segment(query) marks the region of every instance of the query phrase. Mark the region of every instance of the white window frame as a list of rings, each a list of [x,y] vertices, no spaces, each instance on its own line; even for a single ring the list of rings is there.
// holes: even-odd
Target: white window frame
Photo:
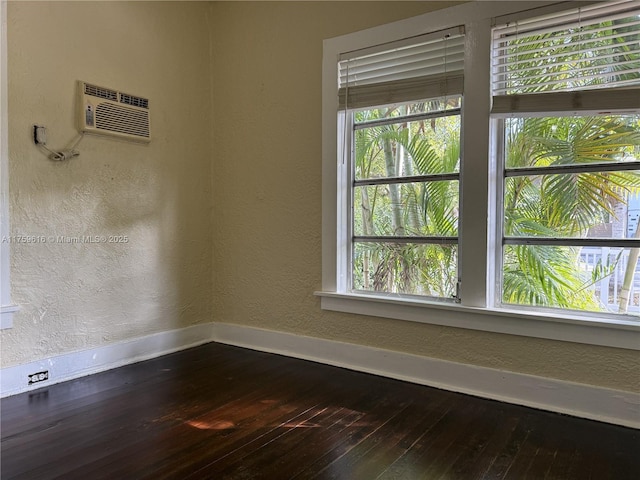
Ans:
[[[492,108],[492,137],[497,142],[491,154],[497,161],[497,171],[506,173],[500,176],[496,190],[497,208],[496,218],[504,218],[504,185],[507,177],[527,176],[532,173],[519,168],[506,168],[504,128],[506,119],[544,117],[552,118],[596,116],[603,112],[610,115],[639,115],[640,103],[636,86],[632,92],[624,88],[629,81],[623,81],[612,85],[583,87],[573,90],[552,88],[538,93],[519,94],[509,91],[506,80],[508,75],[494,70],[493,79],[495,89]],[[579,26],[581,17],[583,23],[600,22],[603,16],[626,17],[632,15],[627,10],[632,8],[638,10],[640,2],[628,0],[621,2],[607,2],[593,3],[582,9],[570,4],[568,10],[552,16],[540,17],[534,13],[525,13],[510,15],[508,20],[503,17],[494,32],[494,41],[501,44],[517,38],[520,19],[520,31],[523,36],[535,35],[541,28],[546,31],[567,29],[566,25],[573,23]],[[640,243],[637,239],[558,238],[510,237],[504,235],[502,221],[495,232],[504,245],[537,245],[610,247],[626,249],[637,247]],[[533,311],[559,311],[560,307],[537,307],[503,302],[502,296],[504,252],[496,254],[495,283],[496,287],[494,305],[503,308],[515,308]],[[535,172],[542,175],[565,174],[603,171],[595,165],[568,165],[537,168]],[[572,312],[580,316],[613,320],[630,316],[610,312],[585,312]],[[604,171],[638,170],[639,161],[607,164]],[[562,81],[546,79],[548,83],[557,85]],[[495,54],[501,54],[507,50],[500,46]],[[563,23],[558,25],[559,17]]]
[[[350,240],[349,245],[349,251],[344,255],[347,268],[351,265],[355,243],[361,243],[363,236],[357,241],[353,231],[355,214],[354,197],[350,195],[347,211],[349,215],[348,221],[350,230],[347,236]],[[458,235],[449,237],[447,242],[444,237],[421,237],[416,235],[415,237],[403,237],[401,241],[407,238],[415,241],[416,245],[433,245],[442,240],[442,245],[455,246],[456,250],[459,248]],[[396,185],[410,184],[414,182],[449,182],[456,181],[459,185],[459,171],[436,175],[434,179],[416,180],[416,176],[405,176],[405,181],[398,181]],[[350,145],[350,149],[353,153],[355,147],[354,136],[358,126],[366,127],[367,123],[356,123],[353,112],[349,112],[346,116],[346,122],[349,139],[346,144]],[[446,109],[438,111],[429,111],[425,114],[434,115],[429,117],[438,119],[453,116],[461,117],[460,108]],[[446,302],[457,302],[457,293],[451,297],[440,297],[427,295],[420,297],[428,300]],[[386,119],[389,125],[399,124],[408,120],[411,116],[399,116]],[[392,236],[386,235],[370,235],[377,238],[374,243],[391,241]],[[354,273],[352,267],[348,272],[348,289],[353,289],[353,281]],[[361,180],[354,178],[352,168],[348,180],[350,185]],[[388,179],[380,178],[380,184],[387,185]],[[450,97],[459,97],[462,104],[463,100],[461,95],[455,94]],[[459,266],[459,261],[456,261],[456,279]],[[338,112],[339,118],[344,116],[344,112]],[[363,289],[362,294],[372,293]],[[376,109],[380,106],[374,106],[367,109]],[[361,179],[366,183],[369,179]],[[408,240],[406,243],[415,243]],[[395,294],[387,294],[391,297]],[[340,118],[339,123],[344,121]]]
[[[10,252],[9,231],[8,160],[8,118],[7,101],[8,97],[7,86],[7,0],[1,0],[0,5],[0,329],[7,329],[13,327],[13,315],[19,308],[11,302],[10,287]]]
[[[470,329],[640,350],[640,321],[622,317],[608,318],[559,311],[545,312],[495,306],[495,275],[496,255],[501,252],[501,241],[496,232],[498,206],[496,202],[496,162],[491,132],[491,64],[492,25],[496,18],[535,8],[541,9],[528,17],[579,6],[579,2],[472,2],[324,41],[323,70],[322,144],[323,152],[322,290],[315,293],[321,298],[321,309]],[[465,77],[461,132],[461,165],[460,196],[461,220],[459,227],[459,275],[463,281],[460,287],[461,304],[452,304],[421,299],[348,292],[349,216],[347,210],[349,165],[341,160],[338,118],[338,61],[340,54],[461,25],[465,27],[465,71],[474,73]]]

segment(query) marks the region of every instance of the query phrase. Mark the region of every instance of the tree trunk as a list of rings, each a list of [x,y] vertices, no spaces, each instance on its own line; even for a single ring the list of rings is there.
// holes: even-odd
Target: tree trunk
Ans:
[[[399,184],[390,184],[389,187],[390,196],[392,207],[392,225],[393,235],[397,236],[401,236],[405,235],[405,229],[402,220],[402,214],[400,188]],[[383,150],[385,158],[386,170],[387,176],[392,177],[396,176],[396,164],[390,140],[385,139],[383,142]]]
[[[640,252],[640,248],[631,248],[629,254],[628,260],[623,283],[619,298],[619,313],[627,313],[631,290]],[[634,238],[640,238],[640,218],[635,231]]]
[[[408,214],[410,225],[415,234],[423,234],[420,223],[420,217],[418,209],[418,204],[416,188],[415,184],[408,184],[404,186],[410,190],[413,200],[413,204],[408,205],[409,210]],[[398,148],[399,153],[404,170],[404,175],[409,176],[413,176],[414,174],[413,165],[408,153],[404,148]],[[411,132],[409,132],[408,140],[411,141]],[[403,128],[408,128],[406,123]]]
[[[373,221],[371,207],[367,188],[363,187],[361,193],[361,207],[362,215],[363,235],[368,236],[373,235],[374,230],[373,225]],[[370,289],[369,274],[370,266],[369,253],[365,252],[363,256],[363,281],[365,290]]]

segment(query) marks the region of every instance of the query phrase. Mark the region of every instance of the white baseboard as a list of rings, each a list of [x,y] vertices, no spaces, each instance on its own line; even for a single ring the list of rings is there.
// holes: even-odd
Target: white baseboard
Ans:
[[[640,428],[640,394],[559,380],[446,361],[370,347],[236,325],[215,323],[213,336],[217,342],[304,359],[466,394],[634,428]]]
[[[636,428],[640,428],[640,394],[569,382],[553,379],[446,361],[377,348],[231,324],[208,323],[146,336],[89,350],[68,353],[25,364],[0,369],[0,396],[5,397],[163,355],[213,341],[312,361],[490,399]],[[45,370],[49,371],[49,380],[28,385],[28,375]]]
[[[0,398],[28,391],[133,363],[149,359],[213,341],[213,323],[206,323],[136,338],[127,341],[87,350],[68,353],[28,363],[0,369]],[[49,371],[49,379],[32,385],[28,385],[28,375],[43,371]]]

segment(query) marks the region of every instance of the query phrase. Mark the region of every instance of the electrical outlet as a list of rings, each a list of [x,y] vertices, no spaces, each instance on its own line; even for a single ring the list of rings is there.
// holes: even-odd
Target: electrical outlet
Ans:
[[[46,145],[47,140],[46,137],[46,127],[37,125],[33,126],[34,143],[37,145]]]
[[[49,374],[48,370],[44,371],[35,373],[28,375],[28,379],[29,379],[28,385],[30,385],[48,380],[49,376]]]

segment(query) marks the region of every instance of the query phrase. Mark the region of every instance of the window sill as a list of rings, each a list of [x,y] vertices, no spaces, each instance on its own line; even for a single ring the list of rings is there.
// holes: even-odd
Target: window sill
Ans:
[[[452,327],[588,344],[636,350],[640,350],[640,321],[621,319],[604,320],[599,318],[564,314],[553,314],[512,309],[480,308],[448,303],[429,302],[417,299],[391,298],[365,294],[327,292],[320,291],[314,293],[321,298],[321,309],[365,315]]]
[[[9,305],[5,306],[0,306],[0,330],[9,329],[13,328],[13,314],[21,309],[18,305]]]

